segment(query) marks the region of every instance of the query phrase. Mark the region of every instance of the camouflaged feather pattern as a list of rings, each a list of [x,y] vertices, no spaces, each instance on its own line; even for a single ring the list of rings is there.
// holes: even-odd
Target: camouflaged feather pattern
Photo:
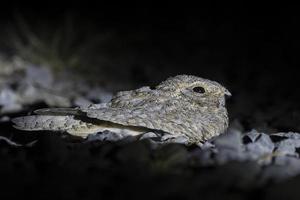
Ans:
[[[176,136],[186,135],[191,143],[202,142],[214,136],[216,136],[224,132],[228,126],[228,120],[227,111],[225,107],[225,95],[230,95],[229,91],[218,83],[213,81],[190,75],[180,75],[170,78],[160,84],[154,89],[150,89],[150,87],[143,87],[135,90],[118,92],[109,103],[98,104],[94,104],[86,108],[80,108],[74,109],[92,119],[98,119],[99,123],[81,122],[79,113],[76,119],[69,111],[64,113],[65,116],[51,116],[53,120],[62,122],[52,122],[52,128],[50,128],[49,116],[46,117],[49,121],[44,123],[44,126],[48,123],[47,130],[64,130],[75,135],[77,131],[79,136],[84,132],[90,133],[97,130],[97,126],[101,126],[101,121],[111,122],[116,124],[125,126],[142,127],[155,130],[160,130]],[[43,125],[38,125],[31,122],[31,126],[25,125],[19,126],[20,129],[27,130],[36,130],[38,126],[40,131],[43,129]],[[39,117],[44,117],[46,115],[25,116],[21,121],[38,121]],[[194,91],[194,87],[200,87],[204,89],[204,92],[200,94]]]

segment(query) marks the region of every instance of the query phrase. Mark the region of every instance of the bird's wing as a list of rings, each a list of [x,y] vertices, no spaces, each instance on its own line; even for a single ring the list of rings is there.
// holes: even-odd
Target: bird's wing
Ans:
[[[42,130],[57,131],[65,131],[76,136],[85,137],[90,133],[98,132],[99,126],[91,121],[86,120],[86,114],[81,112],[78,108],[47,108],[43,109],[35,110],[35,115],[26,116],[14,118],[12,120],[13,126],[17,129],[28,131],[38,131]]]
[[[137,90],[127,91],[123,91],[116,94],[112,99],[110,103],[105,104],[101,104],[87,108],[82,108],[81,111],[86,113],[87,117],[94,118],[105,121],[116,123],[123,125],[130,126],[135,126],[144,127],[152,129],[161,129],[160,120],[162,120],[166,117],[164,114],[163,103],[161,102],[159,97],[155,90],[152,90],[148,87],[143,87]]]
[[[39,109],[34,111],[35,114],[39,115],[43,115],[60,116],[73,115],[78,116],[83,114],[81,113],[79,108],[42,108],[44,109]]]
[[[14,124],[13,126],[18,129],[23,130],[37,131],[38,130],[49,130],[60,131],[70,129],[72,126],[81,124],[79,120],[74,119],[74,116],[64,116],[44,115],[30,115],[32,116],[28,116],[13,118],[12,121]]]
[[[116,107],[118,108],[108,106],[97,109],[83,109],[82,111],[86,113],[87,117],[94,118],[105,121],[107,121],[127,126],[131,126],[144,127],[150,129],[159,130],[167,132],[174,135],[187,134],[193,134],[197,131],[198,127],[191,126],[192,122],[191,116],[188,116],[188,112],[183,111],[178,113],[178,108],[161,104],[146,104],[148,105],[139,106],[134,108],[130,107]]]

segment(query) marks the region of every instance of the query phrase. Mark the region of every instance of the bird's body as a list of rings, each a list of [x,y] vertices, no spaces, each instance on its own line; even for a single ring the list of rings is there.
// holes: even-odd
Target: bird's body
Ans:
[[[109,103],[98,104],[94,104],[86,108],[62,109],[64,108],[44,109],[36,111],[36,115],[21,117],[13,119],[16,128],[24,130],[44,130],[65,131],[73,135],[85,137],[92,133],[101,132],[108,130],[114,132],[125,132],[131,135],[137,135],[154,130],[163,131],[175,137],[184,136],[188,138],[190,143],[202,142],[225,131],[228,125],[228,120],[227,111],[225,107],[225,94],[230,95],[227,89],[216,82],[194,76],[186,75],[180,75],[170,78],[160,84],[154,89],[150,89],[150,87],[143,87],[136,90],[118,92]]]

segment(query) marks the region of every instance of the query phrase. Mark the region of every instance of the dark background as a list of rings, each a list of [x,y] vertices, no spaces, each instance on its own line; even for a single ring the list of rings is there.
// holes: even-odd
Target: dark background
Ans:
[[[230,120],[239,120],[246,130],[256,129],[270,133],[278,131],[300,131],[300,113],[299,73],[300,19],[296,8],[286,8],[278,4],[276,9],[268,5],[244,5],[240,7],[236,5],[182,5],[171,2],[157,5],[147,2],[129,5],[100,3],[94,4],[86,2],[82,3],[43,2],[38,4],[12,3],[6,6],[1,6],[0,13],[1,19],[0,38],[2,53],[12,56],[15,52],[13,47],[7,44],[6,40],[11,30],[18,26],[18,17],[24,19],[29,26],[38,33],[52,33],[53,29],[63,26],[65,18],[70,18],[75,28],[80,34],[75,42],[84,44],[85,39],[98,39],[102,41],[101,45],[95,45],[92,49],[83,54],[84,66],[73,69],[85,79],[102,84],[114,91],[134,88],[145,85],[154,85],[170,76],[181,74],[190,74],[218,81],[227,87],[232,93],[232,98],[228,100],[228,108]],[[134,174],[134,169],[118,169],[112,183],[126,185],[126,174]],[[154,182],[161,180],[159,175],[150,180],[141,178],[147,186],[151,187]],[[42,155],[46,155],[50,159],[62,158],[54,153],[59,153],[66,150],[56,150],[50,155],[42,151]],[[60,176],[76,181],[69,170],[65,175],[60,169],[56,169]],[[90,180],[79,171],[79,179]],[[51,176],[46,169],[43,179]],[[133,179],[131,183],[137,186],[140,181]],[[137,170],[140,174],[142,170],[134,163]],[[42,174],[47,167],[41,165]],[[41,143],[37,148],[45,149]],[[115,188],[107,188],[108,193]],[[66,148],[55,140],[62,148]],[[65,168],[76,170],[73,168],[68,166]],[[128,194],[124,188],[120,190]],[[75,184],[76,188],[82,184]],[[53,182],[57,180],[52,177]],[[92,168],[90,173],[94,173]]]
[[[298,124],[300,117],[298,113],[300,96],[298,92],[299,52],[299,18],[296,8],[287,8],[283,5],[267,4],[231,5],[227,4],[207,5],[199,5],[177,4],[172,2],[157,4],[146,2],[133,4],[105,3],[60,3],[59,7],[53,2],[45,2],[37,4],[11,4],[7,7],[2,7],[1,17],[3,37],[6,41],[5,32],[6,27],[18,27],[19,18],[35,31],[38,35],[42,33],[55,34],[55,30],[65,28],[65,19],[71,19],[73,28],[64,38],[69,38],[73,35],[79,35],[75,40],[77,44],[84,44],[88,41],[96,44],[81,56],[83,62],[77,69],[83,78],[101,83],[114,91],[134,88],[145,85],[154,85],[170,76],[181,74],[191,74],[217,81],[225,85],[232,92],[233,96],[228,102],[231,119],[244,120],[247,129],[256,128],[265,130],[300,131]],[[7,45],[0,45],[7,52],[13,54],[14,50]]]

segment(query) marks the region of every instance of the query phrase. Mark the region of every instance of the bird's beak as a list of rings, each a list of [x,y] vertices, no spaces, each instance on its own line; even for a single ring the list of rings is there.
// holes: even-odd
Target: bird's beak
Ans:
[[[230,92],[226,89],[224,90],[224,94],[228,96],[228,97],[232,96]]]

